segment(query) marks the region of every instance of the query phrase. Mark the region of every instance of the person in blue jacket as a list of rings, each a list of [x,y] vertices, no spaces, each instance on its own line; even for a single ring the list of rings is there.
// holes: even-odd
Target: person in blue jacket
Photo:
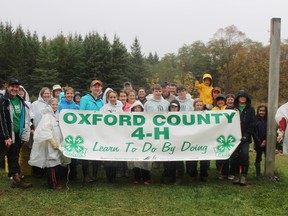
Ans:
[[[102,98],[103,94],[102,93],[103,83],[99,80],[93,80],[90,85],[90,93],[87,94],[81,98],[80,103],[80,110],[94,110],[99,111],[104,104]],[[100,162],[101,161],[93,161],[93,175],[92,179],[89,175],[89,161],[87,160],[82,160],[82,169],[84,178],[84,182],[85,182],[89,183],[94,181],[97,180],[98,166],[99,168]]]

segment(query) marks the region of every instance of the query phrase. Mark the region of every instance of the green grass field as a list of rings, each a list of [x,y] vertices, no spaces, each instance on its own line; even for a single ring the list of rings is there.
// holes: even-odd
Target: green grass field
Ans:
[[[160,183],[161,170],[153,170],[152,176],[155,183],[151,185],[132,185],[132,179],[122,178],[117,179],[115,183],[107,183],[104,177],[104,172],[100,173],[100,181],[89,184],[85,184],[80,180],[70,183],[60,191],[48,189],[46,185],[46,178],[26,177],[27,181],[34,183],[32,189],[14,189],[10,188],[10,183],[3,170],[0,171],[0,215],[94,215],[159,215],[163,216],[170,215],[202,215],[200,216],[210,215],[288,215],[288,156],[276,156],[276,168],[275,172],[280,178],[280,182],[274,183],[267,177],[263,177],[259,179],[255,179],[254,158],[254,153],[251,152],[250,163],[250,167],[248,175],[248,185],[243,187],[237,185],[233,185],[231,181],[227,180],[218,180],[218,175],[215,168],[215,163],[211,160],[211,167],[209,175],[209,181],[205,183],[198,181],[191,183],[186,176],[183,185],[165,185]]]

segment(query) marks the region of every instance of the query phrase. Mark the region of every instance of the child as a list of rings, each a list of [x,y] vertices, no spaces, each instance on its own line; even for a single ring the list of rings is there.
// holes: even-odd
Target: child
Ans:
[[[159,84],[155,84],[152,89],[152,96],[148,98],[148,101],[144,104],[144,108],[145,112],[167,112],[168,110],[169,102],[162,97],[162,88]]]
[[[212,82],[212,76],[210,74],[206,73],[203,76],[203,82],[200,84],[198,80],[195,81],[195,86],[198,90],[201,98],[205,106],[206,104],[208,105],[213,104],[212,89],[213,91]],[[198,76],[195,78],[199,79]]]
[[[134,179],[133,183],[136,184],[137,184],[141,181],[141,177],[142,178],[145,185],[147,185],[151,184],[151,172],[152,162],[128,162],[128,167],[132,169],[134,173]],[[144,108],[141,102],[139,101],[134,101],[136,102],[131,105],[130,110],[132,112],[143,112],[144,110]]]
[[[168,110],[169,102],[162,97],[162,89],[161,85],[157,84],[155,84],[152,89],[152,96],[147,98],[147,102],[144,104],[144,108],[145,112],[167,112]],[[157,169],[160,168],[161,163],[159,162],[154,162],[153,165],[153,167]]]
[[[265,105],[260,105],[257,107],[256,120],[257,118],[256,124],[256,128],[255,133],[253,137],[254,141],[254,148],[256,152],[256,158],[255,162],[256,174],[257,177],[260,177],[261,171],[261,167],[262,155],[263,151],[266,156],[266,146],[267,126],[267,106]]]
[[[234,109],[234,105],[235,95],[231,93],[230,93],[226,95],[226,109]]]
[[[64,90],[64,96],[65,96],[60,102],[60,103],[58,108],[59,114],[62,109],[74,109],[79,110],[80,106],[75,103],[73,99],[74,97],[74,89],[71,87],[66,87]]]
[[[128,97],[127,93],[123,90],[120,90],[119,95],[119,100],[122,102],[123,106],[123,110],[124,112],[128,112],[130,110],[131,104],[127,102],[127,97]]]
[[[198,173],[197,168],[198,161],[187,161],[186,163],[187,171],[190,177],[191,177],[191,181],[195,181],[197,177]],[[204,160],[200,161],[200,179],[201,181],[206,182],[208,181],[208,170],[209,162],[211,161],[205,160],[207,161]],[[194,100],[194,107],[195,111],[202,111],[204,106],[202,99],[198,98]]]
[[[76,104],[80,106],[81,94],[80,92],[76,91],[74,95],[74,98],[73,99]]]
[[[62,140],[62,136],[59,125],[58,114],[58,98],[52,98],[49,105],[42,111],[43,115],[34,133],[34,141],[30,157],[29,164],[36,167],[43,168],[47,167],[47,174],[48,186],[53,189],[63,189],[59,181],[59,165],[66,165],[70,163],[70,159],[66,158],[62,154],[59,150],[59,146]]]
[[[244,186],[247,184],[246,181],[249,165],[249,146],[252,141],[251,137],[253,134],[255,129],[256,121],[255,115],[255,111],[251,104],[251,99],[247,92],[243,90],[240,90],[237,95],[234,102],[235,108],[239,110],[240,114],[240,118],[241,130],[242,135],[241,142],[238,147],[235,151],[234,153],[239,155],[239,157],[233,158],[232,157],[233,163],[238,164],[240,165],[239,176],[236,176],[233,183],[236,184],[241,184],[239,185]]]
[[[216,160],[216,167],[219,172],[219,177],[217,177],[221,180],[225,178],[228,178],[229,168],[229,159],[227,160]],[[218,95],[215,99],[215,106],[211,109],[214,110],[224,110],[226,109],[226,105],[225,103],[226,99],[224,95],[222,94],[218,94]]]
[[[122,110],[123,104],[119,101],[117,99],[118,95],[113,89],[109,90],[106,96],[107,98],[108,103],[104,104],[104,106],[99,111],[112,113],[119,112],[123,112],[123,108]],[[105,161],[104,163],[104,167],[106,172],[106,176],[109,182],[113,182],[115,180],[116,176],[117,168],[119,165],[119,163],[114,161]]]
[[[180,111],[193,111],[194,109],[193,105],[194,101],[194,100],[189,97],[188,99],[187,95],[187,91],[184,85],[181,84],[177,86],[177,90],[178,96],[175,98],[179,101],[180,105]],[[171,106],[171,103],[170,104]]]
[[[136,91],[134,90],[130,90],[129,92],[128,90],[127,99],[128,97],[128,102],[129,104],[133,104],[136,100]]]
[[[184,172],[184,162],[182,161],[165,161],[164,163],[163,161],[164,171],[164,181],[167,177],[171,178],[173,184],[178,185],[182,183]],[[180,108],[181,106],[178,100],[172,100],[169,106],[168,111],[171,112],[177,112],[181,111]],[[186,91],[185,94],[186,96]]]
[[[211,109],[214,110],[225,110],[226,108],[225,100],[226,100],[224,95],[222,94],[220,94],[216,97],[215,102],[215,106]]]

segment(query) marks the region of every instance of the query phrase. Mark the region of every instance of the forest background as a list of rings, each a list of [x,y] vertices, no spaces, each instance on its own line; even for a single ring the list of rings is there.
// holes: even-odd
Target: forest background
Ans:
[[[265,46],[261,43],[250,39],[234,25],[219,29],[207,43],[196,41],[191,44],[185,44],[179,48],[178,53],[167,53],[160,59],[157,53],[150,53],[146,56],[142,53],[140,41],[135,37],[134,41],[129,50],[121,41],[119,37],[115,34],[112,43],[106,35],[101,35],[96,32],[92,32],[85,35],[73,34],[65,35],[61,34],[49,39],[43,36],[40,40],[36,32],[24,31],[20,25],[15,28],[9,23],[0,23],[0,84],[4,85],[11,76],[17,78],[30,94],[32,100],[37,98],[40,90],[44,86],[51,87],[55,84],[61,84],[61,86],[70,86],[83,94],[89,91],[89,84],[94,78],[103,81],[104,88],[110,87],[117,91],[121,89],[125,81],[130,81],[136,90],[140,87],[145,87],[149,93],[153,84],[165,81],[184,84],[191,94],[195,94],[194,83],[196,74],[210,73],[213,77],[213,85],[221,88],[224,94],[231,93],[237,93],[241,88],[248,91],[256,103],[267,103],[268,97],[269,51],[269,45]],[[288,97],[288,88],[286,88],[288,79],[288,38],[281,41],[280,74],[280,103],[286,102]]]

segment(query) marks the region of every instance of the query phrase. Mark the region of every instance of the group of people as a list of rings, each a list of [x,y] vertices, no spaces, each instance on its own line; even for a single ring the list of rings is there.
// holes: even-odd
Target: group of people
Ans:
[[[139,162],[91,161],[66,158],[58,148],[63,139],[59,125],[58,116],[62,109],[93,110],[104,112],[173,112],[236,109],[240,115],[242,138],[238,147],[229,159],[216,161],[217,169],[219,173],[219,179],[230,179],[235,184],[245,185],[249,166],[249,147],[253,136],[256,154],[255,168],[257,177],[261,172],[261,160],[266,148],[267,114],[267,105],[258,105],[256,115],[251,103],[251,99],[246,91],[241,90],[235,95],[230,93],[225,96],[218,87],[213,87],[213,80],[211,74],[204,74],[201,82],[199,81],[200,77],[196,76],[195,88],[199,90],[199,98],[193,99],[183,84],[177,85],[173,83],[163,82],[152,87],[152,93],[147,96],[144,88],[139,88],[138,93],[134,90],[132,84],[128,81],[124,83],[123,88],[119,93],[108,87],[103,93],[103,83],[99,80],[93,80],[90,85],[90,92],[83,96],[71,87],[65,87],[64,91],[59,84],[53,86],[52,91],[47,87],[41,89],[37,100],[31,104],[27,92],[17,79],[11,79],[5,91],[0,98],[0,125],[1,129],[0,154],[2,163],[5,155],[7,156],[8,169],[12,182],[12,187],[28,188],[33,185],[24,181],[19,162],[19,153],[22,148],[31,148],[28,164],[32,166],[35,173],[45,169],[49,188],[62,189],[60,182],[61,176],[68,176],[70,180],[75,180],[80,176],[77,172],[77,166],[81,163],[83,180],[85,183],[96,182],[99,168],[103,163],[108,182],[114,181],[117,175],[128,176],[128,170],[133,170],[134,176],[133,183],[138,184],[142,182],[148,185],[152,183],[151,174],[152,165],[156,168],[163,164],[162,182],[166,183],[171,182],[178,185],[183,181],[185,169],[192,182],[197,179],[198,171],[197,167],[198,161],[186,161],[149,162]],[[208,178],[208,172],[210,165],[210,161],[201,160],[200,165],[200,180],[206,182]],[[286,116],[279,115],[280,128],[278,140],[283,140],[287,121],[287,110],[283,110]],[[29,145],[33,136],[33,145]],[[92,174],[90,167],[92,163]]]

